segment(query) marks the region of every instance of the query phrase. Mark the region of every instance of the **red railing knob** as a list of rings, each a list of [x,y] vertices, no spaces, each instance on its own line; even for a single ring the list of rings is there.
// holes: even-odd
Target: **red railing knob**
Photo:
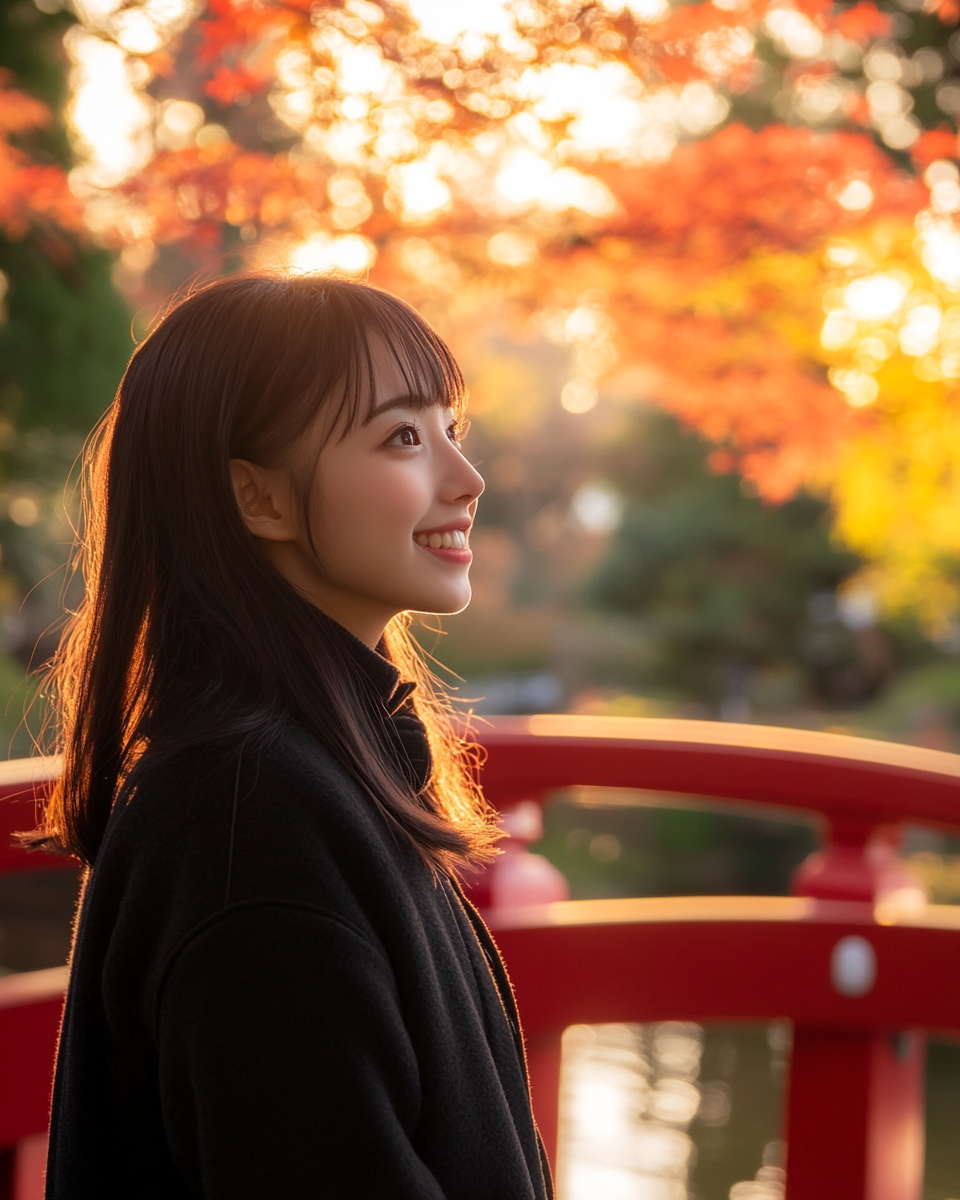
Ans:
[[[842,821],[835,819],[828,824],[826,844],[823,850],[811,854],[795,871],[791,889],[793,894],[823,899],[894,903],[900,908],[918,909],[925,906],[927,897],[922,883],[899,856],[900,832],[898,828],[869,821]]]
[[[542,905],[569,899],[569,886],[564,876],[545,856],[531,852],[529,846],[541,839],[543,832],[541,807],[535,800],[525,800],[505,810],[501,816],[501,826],[508,836],[503,845],[503,852],[489,870],[489,906],[498,909]]]

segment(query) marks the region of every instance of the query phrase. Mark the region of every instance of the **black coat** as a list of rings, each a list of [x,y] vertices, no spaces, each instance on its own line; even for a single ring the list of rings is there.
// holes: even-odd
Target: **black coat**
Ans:
[[[46,1200],[543,1200],[553,1194],[533,1118],[516,1010],[499,956],[480,918],[453,883],[435,880],[417,855],[396,840],[368,797],[314,738],[293,723],[267,750],[225,756],[202,746],[178,753],[147,770],[131,802],[115,812],[84,895],[57,1065]],[[398,695],[394,668],[367,648],[387,694]],[[398,720],[398,744],[408,744],[416,718]]]

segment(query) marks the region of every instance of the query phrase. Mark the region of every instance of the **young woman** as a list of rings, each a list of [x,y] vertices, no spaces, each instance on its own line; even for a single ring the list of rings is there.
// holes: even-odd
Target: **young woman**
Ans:
[[[407,612],[457,612],[469,602],[469,533],[483,483],[457,444],[466,399],[459,370],[441,339],[405,303],[373,287],[324,277],[247,275],[205,286],[172,308],[135,353],[92,452],[82,554],[87,593],[55,664],[64,770],[47,812],[45,838],[88,864],[56,1071],[47,1200],[543,1200],[552,1190],[532,1115],[517,1011],[497,950],[457,882],[460,869],[490,859],[496,831],[407,633]]]

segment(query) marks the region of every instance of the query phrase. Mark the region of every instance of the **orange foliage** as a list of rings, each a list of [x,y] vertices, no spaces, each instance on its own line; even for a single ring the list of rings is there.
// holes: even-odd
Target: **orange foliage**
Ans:
[[[801,487],[818,483],[826,465],[865,418],[850,408],[811,358],[818,322],[818,296],[788,275],[781,277],[781,258],[772,256],[728,267],[706,276],[694,262],[655,260],[647,250],[637,245],[602,273],[586,252],[569,282],[574,286],[591,285],[602,295],[619,331],[617,342],[621,367],[633,364],[656,368],[647,395],[724,450],[712,465],[718,470],[738,470],[769,502],[780,503]],[[545,262],[545,273],[557,276],[561,263]],[[810,338],[796,337],[796,329],[812,331]]]
[[[703,319],[682,323],[662,320],[653,324],[647,347],[657,347],[649,356],[662,364],[664,376],[656,399],[686,424],[725,448],[712,465],[719,471],[734,470],[753,483],[764,499],[775,504],[788,499],[802,486],[817,483],[825,466],[837,453],[861,421],[825,379],[813,377],[808,364],[781,344],[766,345],[762,356],[732,361],[729,351],[737,342],[721,329],[712,344]]]
[[[911,149],[911,156],[914,162],[921,166],[925,166],[938,159],[948,159],[958,157],[958,142],[957,135],[945,123],[944,126],[935,130],[929,130],[922,133]]]
[[[868,0],[860,0],[850,8],[837,13],[833,20],[834,27],[845,38],[863,45],[874,38],[884,37],[889,35],[893,23],[891,14],[879,11],[876,6]]]
[[[234,104],[239,98],[253,94],[269,82],[269,76],[255,75],[246,64],[242,62],[233,67],[221,65],[216,68],[213,76],[204,87],[205,92],[220,104],[226,106]]]
[[[65,173],[59,166],[39,164],[31,160],[28,154],[10,142],[8,137],[27,134],[46,125],[52,116],[44,104],[12,87],[12,74],[0,68],[0,226],[13,238],[24,236],[32,224],[51,222],[66,228],[75,229],[80,228],[81,214],[79,203],[69,190]]]
[[[326,206],[326,172],[313,163],[292,163],[288,155],[245,151],[231,142],[159,153],[150,164],[122,187],[124,194],[148,214],[156,242],[180,242],[187,248],[219,250],[224,222],[239,227],[253,221],[263,227],[289,226],[296,213],[312,213]]]
[[[804,484],[817,484],[825,465],[868,417],[852,409],[826,379],[818,344],[823,243],[831,236],[849,234],[880,220],[911,221],[927,196],[921,183],[900,171],[867,135],[771,126],[756,132],[736,123],[708,138],[680,147],[664,164],[593,168],[619,200],[620,210],[577,251],[558,244],[527,277],[531,298],[556,296],[560,286],[572,297],[595,289],[616,321],[621,362],[656,366],[655,400],[725,449],[714,462],[715,469],[736,469],[771,502],[782,502]],[[840,205],[838,195],[852,178],[868,183],[876,200],[867,212],[852,215]]]
[[[215,91],[217,79],[230,71],[249,82],[251,91],[270,83],[273,57],[282,44],[310,28],[310,0],[287,0],[271,3],[260,0],[210,0],[207,11],[213,15],[197,23],[202,39],[196,56],[201,65],[216,65],[215,81],[207,87],[208,92],[222,104],[234,103],[236,93],[224,99]]]
[[[919,181],[899,171],[868,135],[840,132],[825,134],[798,127],[769,126],[755,133],[742,124],[730,124],[714,136],[679,147],[667,162],[640,167],[598,166],[593,169],[621,202],[622,214],[612,219],[606,230],[651,246],[659,254],[686,255],[708,270],[763,248],[801,249],[823,236],[861,225],[866,218],[849,214],[838,202],[844,185],[855,178],[869,183],[875,197],[868,219],[886,215],[914,216],[927,197]]]

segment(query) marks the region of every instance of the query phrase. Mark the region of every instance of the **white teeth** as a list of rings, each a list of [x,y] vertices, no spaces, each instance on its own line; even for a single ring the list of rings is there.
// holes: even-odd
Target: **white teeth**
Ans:
[[[466,549],[467,541],[466,532],[459,530],[454,530],[441,533],[431,533],[419,532],[414,535],[414,539],[419,546],[437,549],[441,548],[461,550]]]

